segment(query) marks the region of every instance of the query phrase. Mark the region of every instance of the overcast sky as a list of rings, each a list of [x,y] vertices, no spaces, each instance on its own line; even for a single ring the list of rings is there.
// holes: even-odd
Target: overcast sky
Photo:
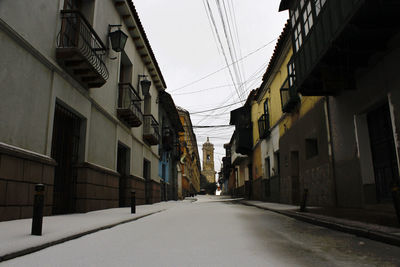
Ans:
[[[218,108],[222,106],[232,105],[221,109],[191,115],[192,125],[229,125],[230,110],[240,107],[251,89],[258,88],[276,43],[276,39],[280,34],[288,16],[288,12],[278,12],[279,0],[208,0],[209,6],[205,0],[133,0],[167,85],[167,90],[172,96],[176,104],[192,113]],[[201,146],[209,136],[211,141],[215,146],[215,170],[219,171],[224,153],[223,144],[228,143],[233,131],[233,127],[195,129],[200,157],[202,158]],[[240,61],[230,67],[230,72],[226,65],[236,60]],[[224,19],[225,29],[224,31],[220,13]],[[231,44],[229,49],[227,42],[226,35]],[[216,35],[214,22],[218,31]]]

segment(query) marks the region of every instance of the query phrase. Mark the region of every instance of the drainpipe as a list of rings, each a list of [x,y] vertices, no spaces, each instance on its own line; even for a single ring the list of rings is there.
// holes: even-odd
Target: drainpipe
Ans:
[[[325,96],[325,98],[324,105],[326,126],[328,142],[328,151],[330,163],[332,167],[333,184],[334,202],[335,207],[339,206],[338,205],[338,200],[337,183],[335,169],[335,165],[333,148],[332,141],[331,122],[329,104],[329,96]]]

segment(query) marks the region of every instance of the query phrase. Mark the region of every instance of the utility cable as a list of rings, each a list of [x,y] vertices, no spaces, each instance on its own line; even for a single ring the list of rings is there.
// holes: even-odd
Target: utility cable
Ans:
[[[193,112],[189,112],[190,115],[195,114],[197,114],[207,112],[216,110],[231,106],[238,104],[244,101],[245,100],[241,101],[227,105],[211,109],[207,110]]]
[[[217,34],[217,38],[219,43],[221,47],[221,48],[224,58],[226,65],[228,68],[229,74],[234,85],[235,83],[235,79],[234,81],[233,75],[230,68],[229,67],[229,63],[223,46],[216,24],[211,8],[209,4],[208,0],[206,0],[207,5],[210,13],[210,16],[212,20],[213,25]],[[239,97],[239,93],[237,88],[235,85],[235,89]]]
[[[232,63],[219,69],[200,78],[196,80],[178,88],[170,91],[170,93],[180,90],[198,82],[199,82],[227,68],[233,64],[237,63],[236,62],[232,62]],[[241,61],[258,52],[272,43],[278,39],[276,38],[272,40],[253,51],[249,53],[243,57],[239,59],[238,60],[237,62]]]

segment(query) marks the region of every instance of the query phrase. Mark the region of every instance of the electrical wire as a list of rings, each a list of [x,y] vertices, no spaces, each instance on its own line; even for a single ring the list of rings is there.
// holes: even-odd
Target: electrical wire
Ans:
[[[170,93],[180,90],[194,84],[203,80],[215,74],[220,72],[236,62],[232,62],[229,66],[225,66],[200,78],[187,84],[170,91]],[[258,52],[272,43],[278,39],[276,38],[272,40],[253,51],[249,53],[243,57],[237,60],[240,61],[241,61]]]
[[[210,14],[211,20],[215,30],[217,37],[218,42],[220,45],[223,56],[224,57],[225,63],[228,69],[229,74],[233,83],[234,84],[235,84],[235,80],[234,80],[232,72],[228,65],[230,65],[227,58],[219,32],[210,6],[208,0],[206,0],[207,6]],[[239,97],[240,94],[236,86],[235,85],[235,89]]]
[[[215,108],[207,110],[193,112],[189,112],[190,115],[195,114],[202,113],[210,111],[212,111],[220,109],[227,107],[232,106],[239,103],[243,102],[244,101],[239,101],[241,102],[238,102],[227,105],[220,107]]]

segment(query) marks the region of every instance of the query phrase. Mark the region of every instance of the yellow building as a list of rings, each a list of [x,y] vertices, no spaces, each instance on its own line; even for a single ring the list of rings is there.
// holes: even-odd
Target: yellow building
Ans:
[[[293,59],[293,55],[290,25],[287,23],[284,28],[275,48],[267,69],[263,77],[263,81],[252,101],[251,110],[253,133],[252,176],[252,183],[251,188],[252,198],[298,204],[305,189],[309,190],[309,202],[317,205],[332,205],[334,197],[333,190],[333,181],[330,161],[329,146],[329,138],[326,120],[326,109],[325,98],[312,96],[302,96],[293,89],[295,81]]]
[[[184,108],[176,107],[182,124],[184,129],[184,133],[181,133],[179,138],[181,149],[182,154],[178,168],[178,197],[183,198],[187,196],[192,195],[200,191],[200,160],[197,146],[197,142],[195,134],[194,134],[190,117],[189,112],[183,109]]]
[[[280,91],[283,83],[287,80],[287,65],[292,55],[290,36],[290,26],[286,24],[277,42],[274,52],[267,69],[263,77],[263,81],[254,98],[252,104],[253,145],[252,166],[253,183],[252,186],[252,197],[256,199],[262,199],[272,201],[279,201],[279,139],[280,135],[279,130],[279,126],[284,114],[282,110],[281,97]]]

